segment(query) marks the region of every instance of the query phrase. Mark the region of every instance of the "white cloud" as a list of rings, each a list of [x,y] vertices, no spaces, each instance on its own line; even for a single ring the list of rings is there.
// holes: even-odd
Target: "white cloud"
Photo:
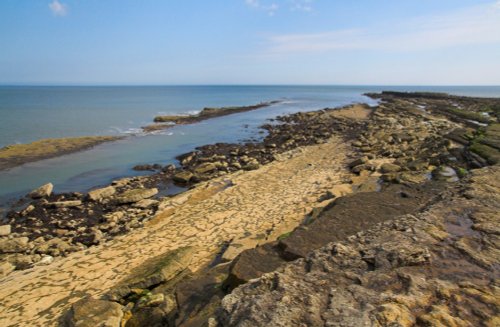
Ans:
[[[67,14],[67,5],[62,3],[57,0],[54,0],[48,5],[50,9],[55,16],[66,16]]]
[[[303,11],[308,12],[312,11],[312,4],[313,0],[290,0],[291,4],[290,9],[293,11]]]
[[[271,3],[269,1],[253,0],[245,0],[245,2],[249,7],[266,12],[271,16],[272,16],[277,12],[280,7],[288,7],[292,11],[299,11],[308,12],[312,11],[312,4],[313,0],[287,0],[281,1],[282,6],[281,6],[275,2]]]
[[[246,4],[252,7],[257,7],[255,8],[259,7],[259,1],[257,0],[246,0],[246,2],[245,0]]]
[[[264,55],[273,55],[335,51],[354,49],[397,51],[416,51],[450,47],[463,45],[482,44],[500,44],[500,0],[490,4],[466,8],[461,10],[440,15],[419,17],[412,20],[397,22],[390,25],[379,25],[361,29],[334,30],[316,33],[275,35],[268,38],[269,45]]]
[[[258,0],[245,0],[245,3],[249,6],[255,9],[260,10],[267,12],[268,15],[273,16],[274,16],[276,12],[279,8],[278,4],[274,3],[267,4],[263,4]]]

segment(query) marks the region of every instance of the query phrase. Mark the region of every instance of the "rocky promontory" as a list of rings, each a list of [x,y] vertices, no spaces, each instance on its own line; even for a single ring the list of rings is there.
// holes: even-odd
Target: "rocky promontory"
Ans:
[[[274,101],[262,102],[254,105],[246,106],[215,107],[206,107],[197,114],[191,115],[168,115],[156,116],[154,119],[155,124],[143,127],[144,132],[150,132],[165,129],[173,126],[174,125],[183,125],[196,123],[205,120],[213,118],[255,110],[270,106],[278,103],[281,101],[275,100]]]
[[[44,139],[26,144],[15,144],[6,146],[0,149],[0,170],[7,169],[30,162],[51,158],[79,151],[93,147],[102,143],[113,141],[120,139],[122,137],[106,136],[87,136],[85,137],[64,138],[50,139]]]

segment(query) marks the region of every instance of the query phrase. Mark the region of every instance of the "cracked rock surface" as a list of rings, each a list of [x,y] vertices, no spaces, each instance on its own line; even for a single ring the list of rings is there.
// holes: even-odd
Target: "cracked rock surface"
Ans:
[[[475,170],[467,183],[457,186],[443,193],[443,200],[430,206],[419,214],[402,216],[395,220],[382,223],[367,231],[350,237],[344,242],[332,243],[311,253],[304,259],[300,259],[237,288],[222,300],[222,306],[217,315],[218,322],[225,326],[464,326],[499,326],[500,292],[498,282],[500,255],[498,251],[500,210],[500,167],[494,166]]]

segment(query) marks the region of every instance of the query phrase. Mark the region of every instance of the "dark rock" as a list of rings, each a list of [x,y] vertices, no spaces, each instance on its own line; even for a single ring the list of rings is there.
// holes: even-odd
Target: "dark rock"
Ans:
[[[164,309],[160,307],[147,307],[134,311],[132,316],[125,325],[125,327],[158,327],[171,326],[172,318],[170,313]]]
[[[389,163],[383,163],[380,169],[382,173],[388,173],[399,172],[401,169],[401,167],[397,165]]]
[[[367,163],[369,161],[368,157],[365,156],[357,159],[353,161],[349,164],[349,168],[351,168],[351,169],[357,166]]]
[[[424,189],[396,184],[394,184],[379,192],[357,193],[351,196],[338,198],[324,209],[320,216],[305,228],[298,228],[288,237],[279,241],[279,247],[282,252],[282,256],[287,260],[293,260],[304,257],[312,250],[320,247],[330,242],[342,239],[357,232],[368,228],[376,224],[401,215],[415,212],[428,201],[432,193]],[[399,193],[405,192],[413,197],[402,198]]]
[[[250,250],[244,251],[234,259],[231,265],[229,275],[225,281],[223,287],[225,289],[230,291],[238,286],[247,282],[251,279],[259,277],[263,274],[274,270],[286,262],[286,261],[279,256],[272,244],[267,244]]]
[[[163,172],[171,172],[175,171],[176,167],[175,165],[171,164],[169,165],[167,165],[163,168],[162,169]]]
[[[140,164],[142,165],[137,165],[133,167],[133,170],[140,171],[154,171],[159,170],[162,168],[161,165],[157,164],[152,164],[154,165],[148,164]]]

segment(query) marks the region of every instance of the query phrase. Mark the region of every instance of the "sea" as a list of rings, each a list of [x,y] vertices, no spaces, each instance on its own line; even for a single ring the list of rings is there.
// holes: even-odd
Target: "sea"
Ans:
[[[0,86],[0,148],[11,144],[26,143],[45,138],[103,135],[125,136],[123,140],[102,144],[88,150],[27,164],[0,172],[0,207],[5,207],[34,188],[49,182],[54,184],[56,192],[84,192],[94,187],[105,185],[116,179],[141,174],[131,169],[137,164],[158,163],[163,165],[177,162],[175,157],[205,144],[220,142],[240,142],[257,141],[266,136],[259,127],[279,115],[319,109],[337,107],[359,102],[377,105],[375,101],[363,95],[368,92],[379,92],[384,90],[444,92],[459,95],[487,97],[500,97],[500,86],[312,86],[284,85],[222,86]],[[216,118],[190,125],[178,126],[153,133],[143,133],[141,127],[151,124],[155,116],[171,114],[195,114],[205,107],[244,106],[272,100],[281,100],[278,104],[253,111]]]

